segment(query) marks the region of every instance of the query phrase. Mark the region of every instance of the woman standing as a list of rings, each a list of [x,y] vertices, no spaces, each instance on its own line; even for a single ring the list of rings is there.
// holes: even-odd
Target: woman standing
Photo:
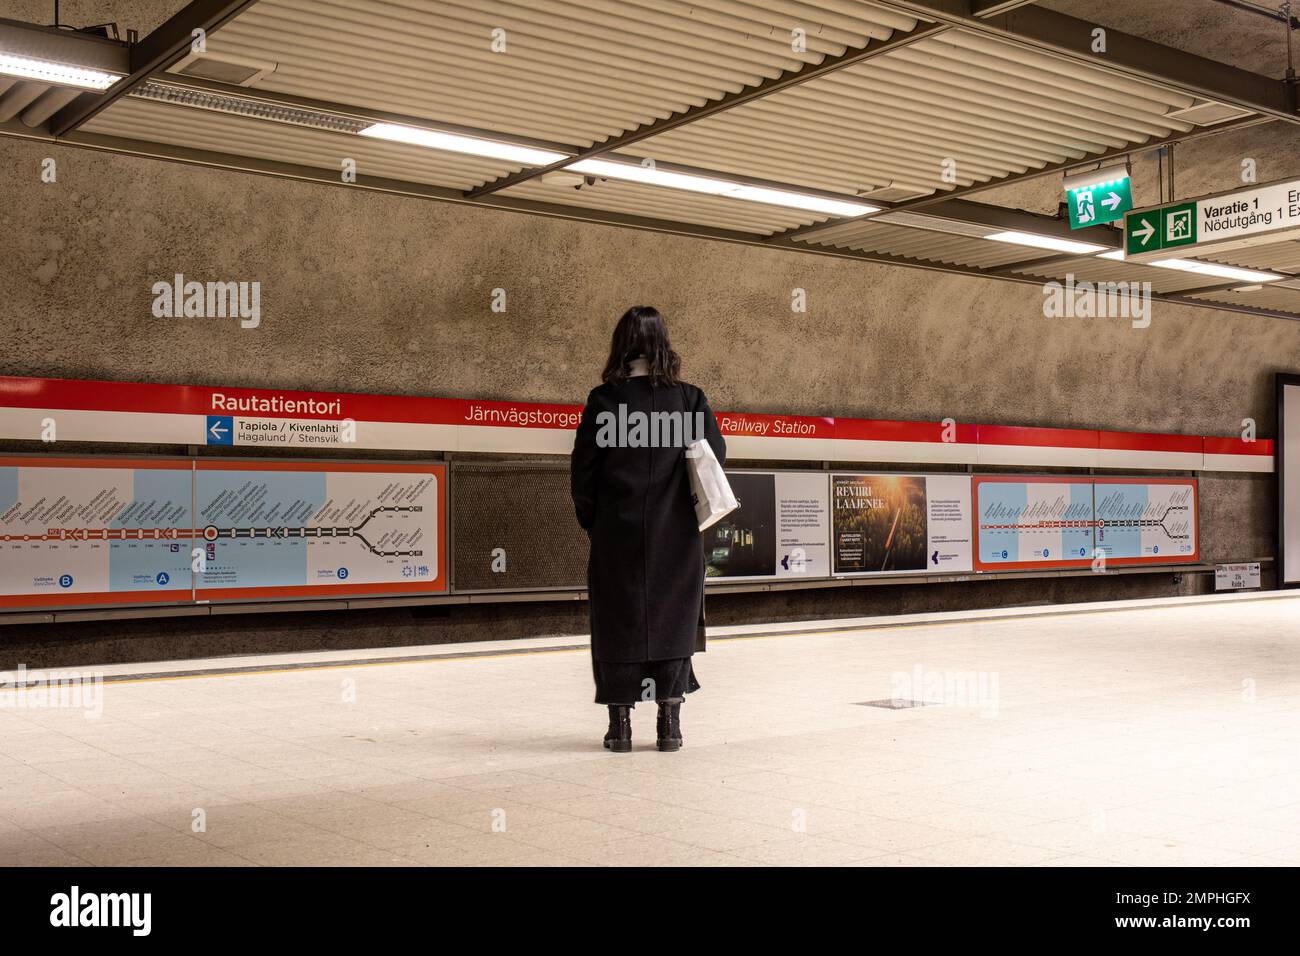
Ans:
[[[601,385],[590,392],[577,433],[571,461],[571,491],[579,524],[587,531],[591,543],[588,576],[596,702],[608,705],[610,724],[603,745],[617,753],[631,750],[630,711],[639,699],[658,702],[657,749],[674,752],[681,747],[680,708],[685,694],[698,689],[690,656],[703,645],[704,554],[693,506],[685,448],[694,440],[706,438],[720,463],[725,463],[725,444],[703,391],[679,380],[680,358],[671,348],[664,319],[653,307],[630,308],[617,323]]]

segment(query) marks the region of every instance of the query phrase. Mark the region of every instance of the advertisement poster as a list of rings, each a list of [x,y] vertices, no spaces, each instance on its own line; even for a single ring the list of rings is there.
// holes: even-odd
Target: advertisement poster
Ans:
[[[976,570],[998,570],[1090,566],[1093,558],[1093,481],[1089,478],[975,476],[974,481],[978,547],[975,564]]]
[[[1300,375],[1279,373],[1275,379],[1278,442],[1276,452],[1278,530],[1277,534],[1278,562],[1278,584],[1283,587],[1300,586]]]
[[[1197,519],[1197,482],[1193,479],[1119,479],[1095,478],[1094,485],[1096,524],[1095,545],[1104,555],[1107,562],[1116,564],[1163,563],[1198,560]]]
[[[835,474],[831,479],[833,564],[835,575],[851,575],[971,571],[972,563],[970,477],[964,475]]]
[[[199,461],[195,479],[195,512],[198,535],[205,552],[196,585],[199,600],[445,591],[445,468],[440,465],[375,464],[310,462]]]
[[[159,459],[0,458],[0,607],[28,607],[184,601],[191,597],[191,462]]]
[[[728,472],[727,477],[741,506],[704,532],[707,579],[784,579],[802,577],[825,577],[829,574],[827,477],[821,472]]]

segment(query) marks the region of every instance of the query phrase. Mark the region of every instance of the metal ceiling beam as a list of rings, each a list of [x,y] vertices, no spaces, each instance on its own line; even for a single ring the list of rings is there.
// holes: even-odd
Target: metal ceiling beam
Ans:
[[[564,168],[574,162],[603,155],[647,139],[813,80],[947,31],[952,27],[943,23],[924,23],[908,32],[896,32],[886,40],[870,42],[860,49],[848,49],[839,56],[825,58],[820,64],[805,66],[797,71],[785,71],[756,85],[650,123],[581,150],[572,158],[543,167],[534,167],[467,191],[466,198],[475,199]]]
[[[334,170],[103,135],[78,131],[58,141],[62,145],[147,157],[160,160],[289,179],[347,189],[361,189],[472,206],[666,233],[680,236],[859,261],[898,266],[974,278],[989,278],[1042,288],[1042,279],[973,268],[792,242],[770,244],[764,235],[631,215],[493,195],[469,200],[461,190],[376,177],[358,175],[356,183],[343,184]],[[1154,293],[1152,299],[1202,308],[1298,321],[1300,316],[1283,311],[1181,299]]]
[[[1037,2],[1037,0],[972,0],[971,7],[971,14],[979,18],[994,16]]]
[[[64,136],[78,128],[155,73],[166,69],[190,52],[195,39],[194,32],[200,30],[209,35],[252,5],[257,0],[194,0],[129,50],[130,76],[115,83],[106,93],[82,95],[52,117],[49,122],[50,132],[57,137]]]
[[[878,0],[881,4],[896,10],[1015,43],[1021,46],[1090,65],[1107,72],[1156,84],[1194,96],[1236,106],[1293,123],[1300,123],[1294,85],[1106,27],[1106,52],[1092,52],[1093,32],[1099,25],[1031,4],[991,16],[976,16],[977,0]]]

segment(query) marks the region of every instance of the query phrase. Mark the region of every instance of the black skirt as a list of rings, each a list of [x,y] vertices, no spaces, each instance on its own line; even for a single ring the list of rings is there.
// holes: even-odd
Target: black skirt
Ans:
[[[593,661],[593,671],[596,687],[595,703],[607,705],[634,705],[638,702],[657,701],[681,701],[686,694],[698,690],[700,686],[694,674],[691,657],[632,663]]]

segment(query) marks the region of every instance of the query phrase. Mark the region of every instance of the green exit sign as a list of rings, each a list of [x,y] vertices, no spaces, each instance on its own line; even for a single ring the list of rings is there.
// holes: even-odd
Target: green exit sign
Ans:
[[[1131,179],[1124,177],[1098,183],[1068,189],[1068,201],[1070,224],[1073,229],[1083,228],[1120,220],[1132,206]]]
[[[1194,201],[1175,204],[1139,212],[1131,212],[1125,218],[1125,253],[1130,256],[1196,244],[1199,238],[1198,203]]]

